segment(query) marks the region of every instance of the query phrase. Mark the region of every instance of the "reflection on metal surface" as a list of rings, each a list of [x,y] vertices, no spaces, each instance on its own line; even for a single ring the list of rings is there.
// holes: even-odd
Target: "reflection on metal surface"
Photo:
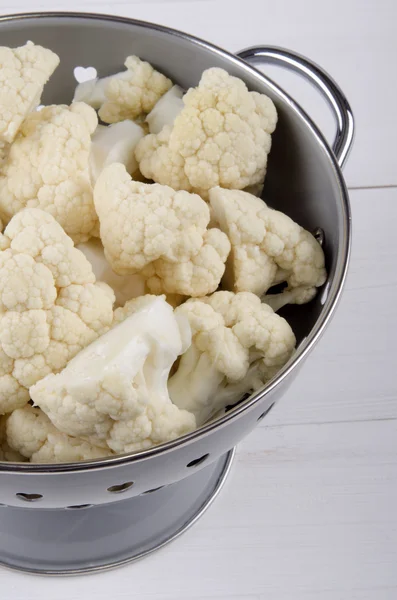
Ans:
[[[230,472],[235,454],[235,449],[232,449],[224,456],[220,458],[214,468],[214,472],[217,476],[215,482],[210,484],[207,495],[203,503],[196,509],[192,513],[186,521],[175,530],[170,532],[167,537],[159,540],[152,539],[148,548],[141,552],[132,551],[130,556],[124,559],[97,565],[92,561],[89,566],[69,569],[65,564],[65,569],[53,569],[49,570],[42,568],[30,568],[26,566],[15,565],[5,560],[0,560],[0,565],[11,569],[39,575],[49,575],[53,576],[66,575],[77,575],[94,572],[109,570],[135,561],[155,552],[175,540],[196,523],[199,519],[212,504],[219,494]],[[70,509],[87,509],[89,511],[89,506],[80,505],[82,506],[71,506],[67,512],[74,512]],[[59,511],[50,511],[55,513]],[[82,511],[86,514],[86,510]]]
[[[313,231],[313,235],[320,245],[321,246],[323,247],[324,246],[325,238],[324,230],[318,227]]]

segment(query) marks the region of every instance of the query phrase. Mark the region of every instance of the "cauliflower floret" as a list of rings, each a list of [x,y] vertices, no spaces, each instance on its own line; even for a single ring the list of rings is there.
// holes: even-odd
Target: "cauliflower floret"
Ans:
[[[0,141],[0,168],[1,168],[5,161],[8,155],[10,144]]]
[[[284,306],[288,304],[295,304],[299,305],[308,303],[316,296],[317,290],[315,287],[298,287],[294,288],[288,289],[280,293],[276,294],[267,294],[262,297],[262,301],[269,305],[275,312],[279,310]]]
[[[146,284],[150,292],[158,295],[164,293],[171,297],[171,303],[176,303],[175,294],[193,297],[201,297],[213,292],[217,289],[225,271],[225,263],[230,251],[230,241],[217,229],[208,229],[203,236],[203,244],[198,252],[188,260],[175,263],[160,258],[152,263],[141,272],[147,278]]]
[[[16,48],[0,47],[0,144],[13,142],[20,128],[23,121],[32,110],[40,103],[43,87],[59,64],[59,57],[50,50],[36,45],[30,42],[23,46]]]
[[[94,274],[97,280],[103,281],[111,287],[115,294],[116,302],[116,307],[121,307],[130,299],[144,295],[146,291],[146,284],[145,279],[141,274],[123,275],[119,275],[114,271],[106,260],[103,246],[100,240],[96,238],[91,238],[90,240],[78,245],[77,249],[81,251],[91,263]]]
[[[293,332],[287,321],[276,314],[254,294],[248,293],[216,292],[210,297],[189,300],[174,311],[178,316],[185,315],[188,319],[192,330],[193,342],[185,354],[181,357],[177,371],[169,380],[168,387],[171,399],[179,408],[187,410],[196,416],[197,424],[201,425],[229,404],[235,403],[246,393],[257,389],[272,378],[284,365],[289,359],[295,347],[296,340]]]
[[[74,462],[100,458],[113,454],[107,447],[97,447],[84,440],[72,437],[58,431],[47,417],[40,409],[28,405],[23,408],[15,410],[8,418],[6,422],[6,438],[8,446],[25,459],[29,459],[31,463],[51,463]]]
[[[183,191],[176,192],[169,187],[156,184],[149,185],[131,180],[123,165],[113,164],[105,169],[100,176],[94,190],[95,205],[100,222],[100,233],[106,257],[115,272],[122,275],[141,272],[147,280],[149,291],[158,294],[162,293],[195,296],[205,295],[216,290],[224,272],[226,259],[231,247],[226,235],[217,229],[206,230],[210,217],[208,206],[199,196]]]
[[[90,171],[93,184],[95,183],[103,169],[107,166],[114,163],[121,163],[125,166],[128,173],[133,174],[138,170],[138,164],[135,157],[135,150],[137,143],[144,137],[144,132],[143,128],[132,121],[126,120],[106,127],[99,124],[92,137],[92,143],[90,157]]]
[[[159,134],[165,125],[172,125],[176,118],[184,107],[183,98],[184,92],[179,86],[175,85],[167,92],[162,96],[151,111],[146,117],[146,121],[149,127],[149,132],[152,134]]]
[[[246,192],[238,190],[227,190],[216,187],[209,192],[213,221],[228,235],[232,248],[227,263],[224,284],[227,288],[236,291],[249,291],[261,296],[273,285],[286,281],[290,288],[306,288],[305,294],[300,296],[300,303],[311,300],[315,294],[315,289],[324,284],[326,277],[324,254],[320,245],[314,237],[282,212],[271,209],[260,199]]]
[[[74,241],[83,241],[94,235],[98,225],[94,205],[89,170],[89,159],[91,143],[91,136],[97,125],[97,119],[94,109],[82,103],[77,103],[69,107],[61,105],[47,106],[40,111],[29,114],[21,126],[20,131],[10,149],[7,157],[0,169],[0,216],[6,223],[23,208],[40,208],[50,213]]]
[[[171,440],[193,430],[196,424],[192,414],[173,405],[168,395],[167,382],[170,370],[179,355],[185,351],[190,342],[190,329],[186,319],[174,316],[173,310],[162,297],[146,296],[132,300],[124,307],[116,310],[114,327],[75,357],[60,374],[47,376],[30,389],[32,399],[48,416],[57,429],[67,434],[87,439],[97,445],[106,444],[113,451],[119,453],[137,451]]]
[[[6,229],[3,238],[5,250],[0,251],[0,415],[25,405],[29,399],[28,388],[49,373],[61,370],[74,355],[108,329],[113,319],[114,292],[105,284],[96,280],[90,264],[81,252],[74,248],[72,240],[68,237],[57,222],[47,213],[38,209],[25,209],[13,217]]]
[[[234,189],[240,189],[263,182],[266,172],[267,158],[271,145],[271,136],[277,123],[277,114],[273,102],[265,95],[248,91],[243,81],[218,68],[210,68],[203,73],[198,87],[190,89],[183,98],[184,107],[177,117],[171,112],[170,122],[164,126],[160,133],[148,135],[139,142],[136,152],[140,170],[145,177],[178,190],[194,191],[206,198],[209,189],[216,186]]]
[[[157,71],[148,63],[135,56],[128,56],[125,62],[126,71],[101,79],[97,79],[81,84],[76,88],[74,100],[86,102],[95,108],[99,108],[99,116],[103,122],[114,123],[128,119],[135,119],[150,112],[158,101],[172,86],[172,81]]]
[[[156,295],[146,294],[130,300],[131,301],[126,302],[124,306],[118,307],[114,312],[113,325],[121,323],[133,314],[137,313],[142,310],[146,309],[150,309],[152,305],[158,298]],[[163,296],[159,299],[164,300],[166,296]]]
[[[25,457],[17,451],[10,447],[7,440],[6,429],[7,416],[2,416],[0,419],[0,462],[25,462],[27,457]]]
[[[199,196],[183,192],[176,192],[171,188],[155,184],[151,185],[133,181],[122,164],[113,164],[105,169],[98,180],[94,190],[94,200],[100,223],[100,233],[106,256],[115,271],[121,274],[138,272],[155,260],[162,257],[174,262],[187,259],[199,251],[203,243],[203,237],[209,221],[209,209]]]

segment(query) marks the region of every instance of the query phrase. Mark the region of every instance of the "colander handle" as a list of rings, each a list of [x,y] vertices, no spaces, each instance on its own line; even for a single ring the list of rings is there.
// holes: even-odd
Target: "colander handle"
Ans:
[[[319,66],[307,58],[287,49],[274,46],[254,46],[238,52],[237,56],[251,64],[266,63],[284,67],[303,76],[320,91],[328,103],[335,117],[337,130],[332,148],[340,168],[344,165],[352,146],[354,135],[354,120],[351,108],[343,92],[334,80]]]

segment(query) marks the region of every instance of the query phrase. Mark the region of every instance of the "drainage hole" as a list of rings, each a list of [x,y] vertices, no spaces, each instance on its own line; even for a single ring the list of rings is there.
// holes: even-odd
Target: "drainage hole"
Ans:
[[[135,482],[127,482],[122,484],[110,486],[107,490],[108,492],[113,493],[121,493],[126,491],[132,487],[134,483]]]
[[[90,508],[94,506],[93,504],[83,504],[81,505],[72,505],[65,508],[68,510],[72,510],[83,509]]]
[[[145,495],[153,493],[161,489],[166,486],[161,486],[151,489],[148,490],[142,493],[141,495]]]
[[[273,403],[259,416],[257,420],[258,422],[260,421],[267,415],[274,405],[274,403]]]
[[[97,71],[95,67],[89,66],[88,67],[76,66],[73,71],[74,75],[75,78],[78,83],[82,83],[93,80],[97,77]]]
[[[209,454],[208,453],[198,458],[193,460],[186,465],[188,468],[195,467],[203,463],[209,456]]]
[[[30,494],[26,493],[17,493],[16,495],[18,498],[27,502],[34,502],[42,499],[43,497],[41,494],[37,494],[33,493]]]

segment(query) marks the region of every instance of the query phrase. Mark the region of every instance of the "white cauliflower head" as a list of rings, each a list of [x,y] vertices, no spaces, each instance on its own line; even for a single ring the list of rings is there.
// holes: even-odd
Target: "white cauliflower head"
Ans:
[[[220,410],[237,401],[247,392],[255,390],[271,379],[284,365],[290,357],[295,347],[296,340],[293,332],[286,320],[275,314],[269,306],[262,303],[256,295],[246,292],[236,294],[222,291],[205,298],[189,300],[174,311],[178,315],[183,315],[188,318],[192,332],[192,344],[180,359],[178,370],[170,379],[168,385],[170,396],[174,404],[193,413],[196,417],[198,426],[202,424]]]
[[[117,274],[131,274],[141,272],[147,279],[148,288],[151,292],[195,296],[205,295],[216,290],[224,272],[226,259],[231,247],[226,235],[217,229],[206,230],[210,219],[209,207],[199,196],[185,191],[175,191],[170,187],[157,184],[150,185],[131,180],[123,165],[113,164],[104,170],[97,181],[94,191],[94,200],[100,223],[100,234],[109,263]]]
[[[60,374],[47,376],[30,389],[33,400],[48,416],[57,429],[67,434],[85,438],[98,445],[105,444],[113,451],[119,453],[137,451],[171,440],[193,430],[196,424],[194,416],[172,404],[168,394],[167,381],[171,367],[181,353],[185,351],[190,341],[190,330],[187,320],[175,316],[172,309],[162,297],[145,296],[131,301],[126,306],[115,311],[115,324],[113,328],[76,356]]]
[[[32,463],[52,463],[77,462],[85,460],[96,459],[111,455],[113,453],[106,447],[97,447],[84,440],[69,436],[57,430],[46,415],[39,409],[28,405],[23,408],[15,410],[6,420],[6,441],[9,448]]]
[[[243,81],[218,68],[210,68],[203,73],[198,87],[190,89],[183,98],[184,106],[177,118],[172,112],[170,118],[171,124],[165,125],[159,134],[149,134],[139,142],[136,152],[140,170],[145,177],[178,190],[195,191],[205,197],[210,188],[217,186],[234,189],[240,189],[263,182],[266,172],[267,158],[271,145],[271,136],[277,123],[277,114],[273,103],[266,95],[248,91]]]
[[[94,207],[92,189],[89,170],[89,160],[92,134],[97,126],[97,116],[92,108],[82,103],[78,103],[71,106],[57,105],[44,107],[41,111],[30,113],[25,120],[0,169],[0,216],[6,223],[23,208],[40,208],[50,213],[74,241],[84,241],[94,234],[97,227],[97,218]]]
[[[218,187],[211,189],[209,195],[213,221],[228,235],[232,249],[228,259],[224,281],[226,288],[236,291],[249,291],[261,296],[273,285],[285,281],[290,288],[309,288],[304,296],[300,296],[301,303],[312,299],[315,293],[312,289],[323,285],[326,279],[325,263],[323,250],[313,235],[304,229],[282,212],[271,209],[259,198],[241,190],[227,190]]]
[[[135,119],[150,112],[158,101],[172,86],[172,81],[157,71],[148,63],[135,56],[128,56],[124,64],[127,70],[101,79],[92,80],[78,85],[75,92],[74,101],[83,101],[98,109],[101,120],[106,123],[114,123],[128,119]]]
[[[16,48],[0,47],[0,143],[12,143],[24,120],[31,111],[40,103],[43,87],[59,64],[59,57],[50,50],[34,44],[28,41],[24,46]]]
[[[0,415],[23,406],[29,399],[28,388],[49,373],[61,370],[74,355],[108,329],[113,319],[114,294],[106,284],[96,281],[90,264],[81,252],[74,248],[72,240],[68,237],[57,222],[47,213],[38,209],[25,209],[17,214],[10,222],[0,240],[0,298]]]

